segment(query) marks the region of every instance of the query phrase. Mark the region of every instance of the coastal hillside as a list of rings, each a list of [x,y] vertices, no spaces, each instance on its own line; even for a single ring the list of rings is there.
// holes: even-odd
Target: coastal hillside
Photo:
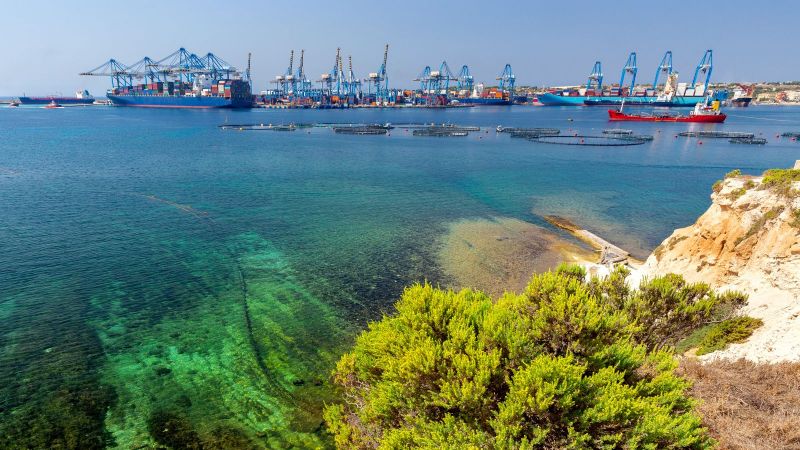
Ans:
[[[800,160],[794,169],[771,169],[760,176],[745,176],[736,170],[714,185],[710,208],[691,226],[675,230],[649,257],[642,268],[643,274],[651,277],[657,274],[674,273],[683,275],[688,281],[709,283],[713,288],[737,290],[748,294],[749,298],[743,312],[748,315],[763,320],[763,324],[747,341],[709,355],[704,358],[746,359],[757,362],[800,361]]]

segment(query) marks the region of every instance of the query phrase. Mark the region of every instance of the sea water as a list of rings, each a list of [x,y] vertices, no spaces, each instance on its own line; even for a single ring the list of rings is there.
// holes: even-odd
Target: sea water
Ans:
[[[367,323],[388,312],[405,285],[419,281],[442,282],[444,275],[437,262],[438,245],[451,222],[473,218],[509,217],[548,227],[542,215],[562,215],[643,258],[677,227],[689,225],[708,207],[711,184],[733,168],[756,174],[770,167],[789,167],[800,157],[800,143],[775,135],[800,129],[800,110],[767,106],[732,111],[725,125],[608,123],[605,108],[478,107],[446,110],[402,109],[327,111],[301,110],[203,111],[153,110],[95,107],[50,110],[22,107],[0,109],[0,443],[46,447],[54,442],[76,442],[85,447],[138,448],[161,444],[174,446],[304,448],[330,445],[320,416],[324,403],[336,400],[328,377],[336,361]],[[400,127],[383,136],[336,135],[328,128],[300,128],[293,132],[220,130],[225,123],[453,123],[485,127],[465,137],[416,137]],[[630,147],[592,147],[539,144],[494,132],[496,126],[560,128],[563,134],[598,135],[605,128],[620,127],[655,136],[652,142]],[[748,131],[769,139],[766,146],[735,145],[721,140],[676,138],[678,132],[692,129]]]

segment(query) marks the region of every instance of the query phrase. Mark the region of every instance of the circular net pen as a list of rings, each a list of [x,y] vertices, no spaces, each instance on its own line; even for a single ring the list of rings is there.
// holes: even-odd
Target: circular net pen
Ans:
[[[679,136],[686,137],[718,139],[754,138],[754,134],[745,132],[732,132],[710,131],[686,131],[678,133]]]
[[[380,127],[376,127],[366,126],[364,127],[334,127],[333,131],[338,134],[359,135],[383,135],[387,134],[389,130],[386,128]]]
[[[518,137],[526,135],[559,135],[561,130],[554,128],[528,128],[508,127],[498,126],[495,130],[499,133],[507,133]]]
[[[628,136],[622,137],[605,135],[603,136],[585,136],[579,135],[577,136],[538,136],[529,138],[530,141],[540,143],[561,145],[604,147],[627,146],[640,145],[648,142],[646,139],[634,136]]]
[[[739,144],[759,145],[763,145],[767,144],[767,140],[764,138],[757,138],[733,138],[729,140],[730,143]]]

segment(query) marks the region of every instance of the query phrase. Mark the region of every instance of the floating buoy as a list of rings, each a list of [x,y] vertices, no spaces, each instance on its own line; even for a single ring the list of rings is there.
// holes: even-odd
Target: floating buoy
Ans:
[[[698,141],[698,145],[703,145],[703,141]]]
[[[584,143],[584,139],[581,139],[580,142],[582,145]]]

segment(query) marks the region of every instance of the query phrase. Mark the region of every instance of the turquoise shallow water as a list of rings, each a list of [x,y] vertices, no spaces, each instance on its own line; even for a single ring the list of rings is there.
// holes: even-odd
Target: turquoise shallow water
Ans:
[[[146,448],[158,442],[177,447],[200,442],[208,448],[304,448],[326,445],[319,409],[331,398],[327,376],[337,358],[364,324],[386,312],[405,284],[424,279],[440,281],[443,276],[436,263],[437,243],[451,222],[464,218],[508,216],[544,225],[541,214],[563,214],[643,257],[675,228],[689,224],[708,206],[711,183],[733,168],[755,173],[800,159],[800,143],[774,139],[777,132],[800,131],[800,109],[757,107],[734,111],[722,129],[763,133],[771,142],[763,147],[673,137],[688,125],[622,124],[656,138],[644,146],[604,148],[553,146],[514,140],[491,131],[462,138],[419,138],[397,128],[388,136],[340,136],[326,129],[290,132],[225,132],[215,126],[225,122],[452,122],[485,126],[555,127],[593,135],[608,127],[604,109],[516,108],[448,110],[268,111],[158,111],[103,108],[48,110],[28,108],[0,109],[0,381],[0,446],[49,446],[58,441],[81,448]]]

